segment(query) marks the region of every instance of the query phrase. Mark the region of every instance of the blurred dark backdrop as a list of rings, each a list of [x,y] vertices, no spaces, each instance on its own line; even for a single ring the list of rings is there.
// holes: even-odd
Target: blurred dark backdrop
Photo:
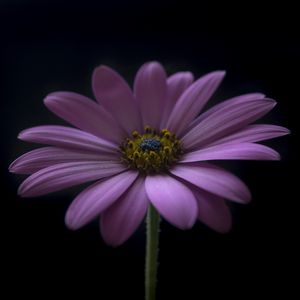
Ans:
[[[23,177],[7,173],[8,164],[21,154],[34,147],[16,139],[18,132],[28,127],[45,124],[65,124],[44,108],[42,101],[46,94],[58,90],[70,90],[91,96],[90,78],[93,68],[100,64],[106,64],[118,70],[131,83],[138,67],[147,60],[159,60],[166,68],[168,73],[183,70],[192,70],[196,77],[214,69],[226,69],[228,74],[221,88],[211,103],[242,93],[257,91],[262,92],[278,101],[278,105],[263,121],[285,126],[291,129],[292,135],[265,143],[280,151],[283,158],[281,162],[249,162],[229,163],[227,167],[243,179],[249,186],[253,195],[253,202],[248,206],[233,205],[234,227],[230,234],[220,236],[199,223],[190,231],[182,232],[162,221],[159,274],[159,299],[206,299],[205,292],[212,298],[218,294],[227,297],[243,297],[250,293],[255,296],[273,296],[290,294],[294,283],[291,275],[298,263],[296,241],[298,237],[298,177],[297,173],[299,148],[297,141],[299,122],[298,112],[299,90],[300,45],[296,9],[287,4],[264,7],[253,2],[234,6],[202,3],[197,6],[187,2],[153,1],[22,1],[0,1],[0,28],[1,40],[0,59],[1,88],[0,92],[1,114],[1,204],[3,265],[2,270],[11,299],[19,293],[24,297],[43,299],[47,296],[76,295],[83,293],[85,299],[143,299],[144,253],[145,234],[143,225],[127,243],[116,249],[107,247],[99,237],[97,221],[76,232],[68,231],[64,225],[64,214],[69,204],[82,187],[34,199],[20,199],[15,193]]]

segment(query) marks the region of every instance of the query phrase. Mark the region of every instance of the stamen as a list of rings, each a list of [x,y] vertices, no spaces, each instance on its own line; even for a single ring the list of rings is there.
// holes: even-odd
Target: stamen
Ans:
[[[151,126],[145,126],[143,135],[136,131],[132,132],[132,139],[127,138],[120,147],[122,154],[122,159],[130,168],[138,170],[143,173],[156,173],[168,169],[174,162],[178,160],[182,153],[181,145],[180,142],[173,133],[166,129],[161,130],[158,134]]]

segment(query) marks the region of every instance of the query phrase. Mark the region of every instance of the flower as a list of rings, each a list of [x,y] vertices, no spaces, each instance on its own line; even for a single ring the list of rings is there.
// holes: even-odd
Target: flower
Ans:
[[[251,124],[271,110],[277,102],[259,93],[245,94],[225,101],[201,113],[204,107],[220,84],[225,74],[224,70],[212,72],[194,82],[193,75],[189,72],[179,72],[167,78],[164,68],[158,62],[148,62],[140,68],[135,78],[133,92],[121,76],[109,67],[101,66],[95,69],[92,80],[92,88],[98,103],[84,96],[70,92],[53,92],[43,100],[48,109],[75,127],[57,126],[41,126],[30,128],[21,132],[18,138],[24,141],[49,145],[24,154],[13,162],[9,168],[12,173],[31,174],[20,186],[18,192],[21,197],[31,197],[43,195],[89,181],[96,181],[78,195],[68,208],[65,219],[66,225],[73,230],[80,228],[99,216],[102,236],[106,243],[115,246],[120,245],[132,235],[144,218],[150,202],[168,222],[181,229],[191,228],[197,219],[218,232],[226,232],[230,230],[232,223],[230,211],[224,199],[240,203],[248,203],[251,197],[249,189],[240,179],[223,169],[207,162],[211,160],[280,160],[279,154],[272,149],[256,142],[288,134],[288,129],[279,126],[260,124]]]

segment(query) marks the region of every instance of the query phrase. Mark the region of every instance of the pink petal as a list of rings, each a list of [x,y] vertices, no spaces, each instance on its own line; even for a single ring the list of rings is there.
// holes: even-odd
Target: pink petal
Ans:
[[[221,168],[215,166],[207,163],[190,163],[186,164],[180,164],[169,170],[171,173],[193,184],[202,189],[219,196],[236,202],[243,203],[248,203],[251,199],[251,195],[249,190],[245,184],[237,177]]]
[[[228,207],[223,199],[217,196],[200,189],[194,189],[193,191],[196,198],[198,202],[199,210],[198,216],[199,220],[214,230],[221,233],[226,233],[231,230],[232,224],[232,219],[230,211]]]
[[[234,133],[217,140],[209,145],[210,146],[220,144],[228,144],[228,143],[232,144],[248,142],[256,142],[274,138],[289,134],[290,132],[288,129],[280,126],[264,124],[260,124],[256,125],[249,125]]]
[[[118,158],[115,154],[109,153],[94,153],[81,150],[74,150],[52,147],[45,147],[36,149],[24,154],[18,158],[10,165],[9,170],[10,172],[22,174],[31,174],[49,166],[53,165],[67,162],[86,161],[103,161],[108,160],[117,162]]]
[[[125,133],[119,126],[115,119],[99,105],[87,97],[71,92],[56,92],[51,94],[50,94],[45,98],[44,102],[48,109],[66,121],[78,128],[99,137],[119,144],[121,140],[125,138]]]
[[[77,129],[68,127],[51,125],[51,126],[45,125],[47,126],[39,126],[31,128],[24,130],[19,134],[18,138],[24,141],[51,145],[59,147],[75,149],[79,150],[90,151],[98,153],[117,153],[119,147],[107,141],[93,135]]]
[[[244,102],[237,105],[230,105],[222,109],[216,111],[203,120],[186,134],[182,139],[185,149],[192,150],[213,142],[227,135],[237,131],[266,114],[268,112],[275,106],[276,102],[270,99],[261,99],[258,101],[256,100]]]
[[[18,194],[23,197],[35,197],[57,191],[90,181],[96,180],[120,173],[126,169],[124,165],[115,162],[83,161],[78,162],[71,162],[58,164],[42,169],[28,177],[19,187]]]
[[[208,74],[202,77],[192,84],[181,96],[176,103],[174,108],[170,116],[166,127],[170,130],[176,133],[177,136],[180,136],[193,119],[198,115],[204,106],[216,90],[220,84],[225,75],[225,71],[217,71]]]
[[[177,101],[184,91],[193,83],[194,79],[193,74],[190,72],[178,72],[171,76],[167,79],[167,94],[166,101],[163,114],[161,121],[161,128],[166,128],[166,125],[170,115]]]
[[[144,125],[148,125],[157,129],[159,128],[161,116],[161,112],[164,107],[166,99],[166,74],[163,67],[159,63],[155,62],[150,62],[145,64],[141,67],[137,73],[134,84],[134,93],[139,104],[140,109],[142,116],[142,120]]]
[[[121,244],[127,240],[135,231],[138,227],[144,218],[149,204],[149,201],[146,194],[144,183],[144,178],[139,177],[126,193],[123,194],[117,202],[112,205],[101,214],[101,230],[102,236],[106,243],[113,246],[117,246]]]
[[[123,78],[120,75],[110,68],[106,66],[100,66],[94,70],[92,82],[93,90],[96,98],[99,103],[104,106],[105,109],[110,112],[126,131],[129,135],[135,130],[142,131],[142,125],[141,118],[136,101],[130,88]]]
[[[196,220],[197,216],[197,205],[195,197],[190,189],[185,185],[179,181],[168,175],[152,175],[147,177],[145,183],[147,195],[154,206],[165,219],[175,226],[181,229],[187,229],[192,227]]]
[[[200,114],[197,118],[192,121],[188,128],[191,129],[201,122],[201,121],[205,119],[214,113],[219,110],[220,111],[227,108],[227,107],[231,106],[233,107],[242,103],[255,100],[259,100],[265,98],[265,95],[260,93],[250,93],[248,94],[240,95],[229,99],[222,102],[216,105],[215,105],[206,111]]]
[[[95,218],[100,215],[100,213],[106,209],[116,201],[130,186],[134,182],[138,175],[138,172],[128,171],[112,177],[103,181],[97,182],[80,193],[71,204],[67,211],[65,219],[66,225],[71,229],[75,230],[85,225]]]
[[[235,159],[240,160],[280,160],[280,156],[278,152],[266,146],[258,144],[250,143],[240,143],[236,144],[221,144],[205,148],[192,152],[186,154],[180,162],[190,162],[210,160],[231,160]]]

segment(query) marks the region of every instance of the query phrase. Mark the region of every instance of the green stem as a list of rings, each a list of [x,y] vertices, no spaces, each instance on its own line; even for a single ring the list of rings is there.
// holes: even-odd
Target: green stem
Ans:
[[[147,221],[147,236],[146,253],[145,276],[145,300],[155,300],[156,287],[157,279],[156,281],[157,269],[158,248],[159,236],[159,229],[160,217],[155,208],[151,204],[148,209],[147,218],[146,223]]]

